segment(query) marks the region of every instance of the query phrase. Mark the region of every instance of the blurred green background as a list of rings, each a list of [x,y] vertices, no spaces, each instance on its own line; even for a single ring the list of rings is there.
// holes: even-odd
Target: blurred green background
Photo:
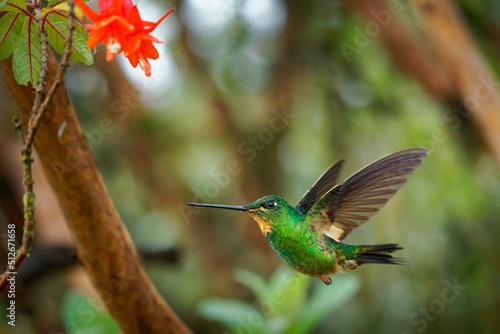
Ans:
[[[500,237],[500,173],[497,165],[468,119],[452,122],[443,115],[449,108],[428,96],[414,79],[402,73],[376,39],[348,58],[339,45],[354,42],[356,28],[366,24],[336,1],[226,0],[211,1],[193,0],[188,1],[139,1],[140,14],[153,22],[172,6],[177,10],[152,34],[162,40],[160,59],[152,61],[153,75],[149,79],[118,56],[115,63],[105,63],[103,49],[99,47],[94,67],[73,64],[66,77],[74,106],[115,204],[136,245],[144,253],[175,251],[173,259],[144,257],[144,266],[160,293],[195,333],[497,333],[500,329],[500,267],[497,254]],[[366,265],[355,272],[333,277],[332,287],[290,271],[276,256],[251,218],[239,213],[189,208],[183,203],[198,202],[241,205],[268,194],[276,194],[295,204],[325,169],[340,158],[346,160],[341,177],[346,177],[377,158],[398,150],[423,145],[431,150],[426,161],[393,200],[375,217],[348,237],[347,244],[398,243],[405,248],[400,254],[412,264],[406,267]],[[19,307],[16,329],[1,323],[0,330],[11,333],[117,333],[119,329],[99,304],[65,279],[65,270],[51,273],[25,287],[19,301],[32,300],[38,307]],[[458,4],[480,50],[495,71],[500,65],[500,6],[493,0],[479,2],[462,0]],[[2,106],[2,132],[17,140],[9,122],[16,110],[11,101]],[[416,25],[412,9],[405,3],[400,19],[410,26]],[[38,323],[41,316],[53,326],[48,329]]]

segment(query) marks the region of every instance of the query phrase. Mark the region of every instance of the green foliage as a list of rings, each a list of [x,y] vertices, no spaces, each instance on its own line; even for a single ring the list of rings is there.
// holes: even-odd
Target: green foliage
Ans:
[[[38,23],[33,19],[30,18],[25,20],[22,29],[21,34],[17,37],[18,43],[13,54],[13,62],[12,66],[14,75],[16,80],[19,84],[26,85],[29,83],[37,83],[41,67],[41,56],[40,37],[38,33]]]
[[[0,61],[4,60],[11,56],[16,48],[19,40],[19,36],[22,34],[23,25],[27,17],[18,12],[8,12],[0,18],[0,36],[3,36],[0,42]]]
[[[65,39],[68,33],[68,18],[59,14],[61,13],[53,12],[49,12],[46,16],[45,27],[47,34],[47,40],[49,43],[58,53],[63,54],[64,50]],[[93,64],[93,59],[92,52],[87,47],[88,34],[80,25],[76,24],[73,33],[72,53],[69,59],[89,65]]]
[[[66,295],[63,301],[61,318],[64,324],[64,327],[67,333],[91,334],[94,333],[105,333],[112,334],[121,332],[119,327],[115,321],[104,308],[99,308],[86,297],[80,293],[75,291],[69,291]]]
[[[26,4],[24,0],[8,0],[2,2],[0,8],[1,11],[13,11],[22,12],[27,10],[27,8]]]
[[[31,82],[34,86],[38,82],[38,78],[41,68],[41,40],[39,28],[39,22],[43,22],[42,29],[46,31],[47,41],[57,53],[63,54],[65,41],[68,34],[68,23],[67,6],[61,6],[62,1],[50,1],[48,7],[40,11],[43,17],[40,21],[34,16],[34,12],[29,11],[24,0],[10,0],[0,3],[0,11],[9,11],[0,20],[0,61],[4,60],[13,54],[13,70],[17,83],[25,85]],[[92,51],[87,48],[88,33],[82,26],[75,22],[75,28],[73,32],[71,60],[89,65],[93,63]]]
[[[276,270],[268,282],[258,275],[246,270],[238,270],[235,276],[237,281],[248,287],[256,297],[258,306],[237,300],[216,298],[209,298],[198,304],[198,311],[203,317],[220,322],[233,332],[258,333],[278,333],[297,334],[310,333],[336,309],[352,298],[359,288],[359,282],[356,275],[334,277],[333,286],[328,287],[316,282],[312,287],[312,293],[308,295],[310,284],[313,280],[308,277],[292,271],[288,268],[282,266]]]
[[[68,1],[66,0],[49,0],[48,5],[48,7],[53,7],[62,3],[64,3]]]
[[[8,0],[3,0],[5,1],[0,2],[0,10],[7,4]]]
[[[206,318],[218,321],[227,327],[235,330],[240,324],[240,319],[244,319],[250,314],[258,314],[258,316],[262,316],[259,309],[248,303],[237,300],[217,298],[213,297],[205,300],[199,303],[198,308],[199,313]]]

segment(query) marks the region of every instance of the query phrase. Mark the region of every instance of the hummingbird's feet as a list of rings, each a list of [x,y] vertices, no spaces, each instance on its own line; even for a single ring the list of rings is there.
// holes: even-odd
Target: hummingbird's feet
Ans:
[[[330,277],[327,277],[329,276],[325,274],[323,275],[318,277],[319,279],[327,285],[331,285],[332,281]]]

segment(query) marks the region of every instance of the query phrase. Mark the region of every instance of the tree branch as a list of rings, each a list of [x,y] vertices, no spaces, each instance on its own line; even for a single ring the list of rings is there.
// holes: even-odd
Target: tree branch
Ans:
[[[345,5],[354,12],[362,16],[365,20],[376,22],[381,26],[379,35],[388,53],[394,60],[397,65],[415,78],[430,95],[440,102],[449,104],[459,102],[466,108],[473,122],[479,130],[484,142],[500,165],[500,96],[499,83],[479,52],[462,19],[456,6],[452,0],[435,1],[425,0],[419,0],[415,1],[416,12],[420,14],[422,21],[422,36],[418,38],[392,13],[386,1],[380,0],[341,0]],[[380,22],[381,13],[389,14],[389,23],[383,24],[377,22],[376,14]]]
[[[433,49],[436,63],[444,69],[453,86],[453,90],[461,103],[469,113],[486,145],[500,165],[500,92],[498,88],[500,84],[477,48],[456,6],[452,0],[433,1],[425,0],[415,0],[416,10],[422,20],[422,27],[425,31],[429,42]]]
[[[120,219],[103,183],[102,179],[88,147],[64,86],[61,86],[56,92],[38,131],[34,142],[46,176],[55,192],[75,239],[79,257],[84,264],[97,291],[112,315],[125,333],[190,333],[187,328],[161,297],[150,281],[141,265],[136,251]],[[7,85],[18,107],[22,122],[25,126],[29,123],[30,112],[35,95],[32,87],[17,85],[12,70],[11,58],[0,63]],[[53,54],[50,50],[47,75],[47,85],[53,85],[57,78],[58,66]],[[66,124],[64,130],[60,131],[62,124]]]
[[[385,0],[340,0],[344,5],[354,13],[360,16],[365,20],[377,24],[380,28],[380,33],[377,35],[380,39],[389,55],[398,66],[404,71],[415,78],[430,95],[441,102],[449,102],[453,99],[451,84],[446,74],[432,59],[428,50],[423,47],[411,30],[407,27],[398,19],[397,14],[403,8],[390,10]],[[380,21],[385,18],[384,22]]]
[[[14,264],[9,264],[5,272],[0,277],[0,292],[4,289],[10,274],[16,270],[25,258],[30,256],[31,249],[34,238],[35,218],[34,220],[35,210],[35,196],[33,190],[33,182],[31,165],[33,161],[32,157],[32,148],[36,132],[48,106],[59,85],[63,78],[64,73],[68,65],[69,58],[71,54],[71,48],[74,26],[73,27],[74,11],[74,2],[69,0],[69,10],[68,33],[65,43],[65,52],[61,61],[56,79],[42,104],[41,103],[46,84],[46,80],[48,60],[48,51],[47,34],[43,26],[43,22],[42,9],[36,5],[35,12],[38,19],[39,30],[41,45],[41,67],[34,100],[33,106],[31,110],[26,134],[23,133],[22,125],[16,117],[14,124],[21,137],[23,144],[21,152],[23,168],[23,183],[25,191],[23,196],[24,216],[23,237],[21,246],[16,252]]]

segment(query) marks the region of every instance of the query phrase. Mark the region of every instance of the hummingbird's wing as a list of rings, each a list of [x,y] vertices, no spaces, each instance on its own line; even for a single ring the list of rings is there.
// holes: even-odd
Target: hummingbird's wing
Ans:
[[[298,212],[305,213],[312,207],[312,205],[316,202],[325,194],[335,186],[337,181],[338,176],[344,160],[340,160],[329,167],[317,180],[314,184],[303,196],[297,204],[295,208]]]
[[[339,242],[346,238],[349,233],[367,221],[381,209],[388,201],[405,183],[408,178],[420,165],[425,159],[429,151],[425,148],[413,148],[400,151],[387,155],[363,168],[332,189],[313,205],[307,214],[319,233],[323,233]]]

